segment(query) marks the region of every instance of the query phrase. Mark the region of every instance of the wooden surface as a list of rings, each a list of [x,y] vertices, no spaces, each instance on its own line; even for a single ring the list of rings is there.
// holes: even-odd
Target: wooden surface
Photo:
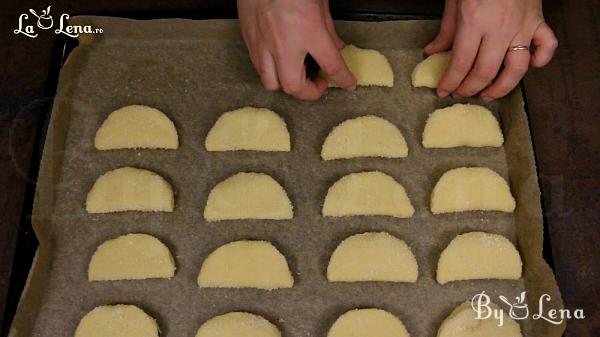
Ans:
[[[546,220],[549,230],[556,275],[568,309],[584,308],[586,316],[584,320],[568,322],[566,337],[597,336],[600,329],[600,178],[600,112],[597,95],[600,91],[600,48],[600,29],[596,21],[600,6],[596,0],[559,1],[545,1],[544,10],[547,21],[557,34],[560,44],[555,59],[544,69],[530,71],[524,82],[540,176]],[[14,249],[19,234],[21,239],[31,233],[19,232],[19,223],[27,222],[31,209],[31,200],[25,200],[25,189],[33,184],[30,166],[32,156],[39,147],[35,138],[43,107],[51,102],[51,97],[46,97],[44,89],[49,68],[54,36],[46,31],[34,40],[12,34],[17,25],[17,17],[31,8],[40,10],[52,3],[52,13],[87,14],[99,14],[147,12],[154,16],[187,16],[191,13],[216,13],[220,15],[234,13],[235,3],[231,1],[182,0],[178,1],[138,0],[116,2],[83,0],[75,1],[60,0],[49,2],[31,1],[3,1],[0,6],[0,116],[0,313],[4,311],[11,271],[24,266],[13,266]],[[440,14],[443,8],[442,1],[408,1],[398,0],[376,1],[345,1],[331,1],[332,11],[359,11],[391,13]],[[14,303],[18,298],[18,294],[11,293],[9,299]]]

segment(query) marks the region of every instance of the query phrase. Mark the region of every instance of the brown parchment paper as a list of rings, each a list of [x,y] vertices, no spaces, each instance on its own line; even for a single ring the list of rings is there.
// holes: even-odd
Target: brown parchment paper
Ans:
[[[77,17],[70,22],[103,28],[104,34],[80,36],[80,46],[72,51],[62,71],[42,161],[33,219],[40,246],[10,336],[72,336],[80,319],[94,307],[106,304],[127,303],[137,305],[158,320],[162,336],[193,336],[204,320],[237,309],[257,313],[277,324],[285,337],[323,337],[339,315],[352,308],[375,307],[387,310],[400,317],[412,336],[434,337],[441,322],[457,305],[484,290],[498,303],[498,294],[513,298],[526,289],[533,314],[540,294],[547,293],[553,298],[544,308],[563,308],[554,275],[542,258],[542,212],[529,128],[519,91],[487,106],[499,117],[507,143],[501,149],[425,149],[419,144],[427,115],[435,109],[455,103],[450,99],[438,99],[430,89],[410,87],[410,74],[415,64],[422,59],[422,47],[435,36],[438,21],[405,21],[376,23],[335,22],[344,41],[383,52],[390,61],[396,78],[394,88],[360,88],[351,94],[333,88],[317,102],[304,102],[262,89],[241,40],[237,21],[152,20],[142,21],[102,17]],[[419,278],[416,284],[380,283],[328,283],[324,274],[331,252],[345,237],[367,231],[386,231],[408,242],[419,263]],[[199,289],[195,282],[202,260],[221,244],[240,239],[270,240],[287,258],[296,282],[292,289],[269,291],[249,289]],[[524,261],[524,278],[519,281],[487,280],[456,282],[442,286],[434,281],[438,255],[456,234],[477,230],[503,234],[517,244]],[[291,221],[244,220],[207,223],[201,216],[208,193],[215,184],[238,171],[267,172],[285,187],[294,205],[295,215]],[[87,282],[87,264],[96,247],[104,241],[133,231],[153,234],[168,245],[176,258],[177,272],[173,280]],[[324,218],[319,214],[327,188],[344,174],[377,169],[391,175],[404,185],[417,211],[412,218],[366,217]],[[176,192],[176,210],[172,213],[144,213],[86,214],[84,207],[86,195],[96,178],[106,171],[127,165],[154,170],[170,181]],[[461,166],[488,166],[508,178],[517,202],[516,213],[476,212],[433,216],[427,207],[431,189],[445,170]],[[278,112],[287,121],[293,148],[291,153],[260,153],[250,152],[208,153],[203,146],[205,135],[222,112],[248,105],[266,107]],[[145,104],[162,110],[175,122],[182,146],[176,151],[146,150],[96,151],[92,145],[96,129],[111,111],[129,104]],[[330,130],[343,120],[365,114],[381,115],[399,127],[409,144],[409,156],[403,160],[368,158],[323,162],[319,156],[321,144]],[[525,336],[560,336],[565,327],[529,320],[519,321]]]

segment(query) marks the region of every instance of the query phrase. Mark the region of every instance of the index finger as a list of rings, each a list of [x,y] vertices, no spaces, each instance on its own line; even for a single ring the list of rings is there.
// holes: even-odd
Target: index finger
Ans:
[[[328,34],[323,34],[325,35],[319,38],[308,51],[319,65],[322,71],[330,77],[337,85],[346,90],[354,90],[356,86],[356,80],[350,71],[341,55],[340,51],[336,46],[331,38]]]
[[[453,45],[450,63],[447,69],[439,83],[437,89],[438,96],[445,97],[456,90],[465,78],[471,69],[478,52],[482,36],[476,32],[464,29],[458,29]]]

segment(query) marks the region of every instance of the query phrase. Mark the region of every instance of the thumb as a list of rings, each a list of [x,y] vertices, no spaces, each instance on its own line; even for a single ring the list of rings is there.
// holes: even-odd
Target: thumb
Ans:
[[[443,16],[441,23],[440,31],[434,40],[428,44],[425,48],[425,52],[430,55],[436,53],[450,49],[452,45],[456,29],[457,15],[457,0],[446,0],[445,8]]]

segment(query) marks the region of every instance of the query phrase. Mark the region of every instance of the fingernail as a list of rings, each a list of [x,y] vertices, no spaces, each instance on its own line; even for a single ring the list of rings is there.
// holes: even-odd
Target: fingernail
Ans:
[[[454,93],[456,94],[452,94],[452,98],[458,100],[458,99],[462,99],[463,97],[464,96]]]
[[[449,93],[448,91],[443,90],[439,90],[438,92],[438,96],[442,98],[447,97]]]
[[[493,98],[488,96],[482,96],[481,99],[485,102],[489,102],[493,100]]]

